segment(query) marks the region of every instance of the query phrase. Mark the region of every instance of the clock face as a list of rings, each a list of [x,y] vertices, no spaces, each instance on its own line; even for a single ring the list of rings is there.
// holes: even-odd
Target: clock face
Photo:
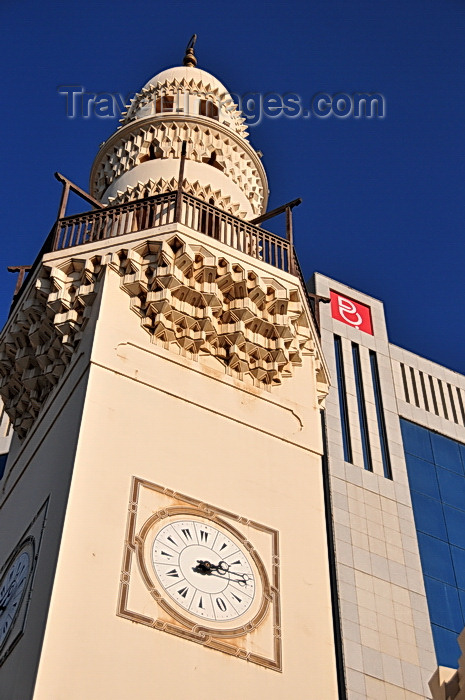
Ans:
[[[257,577],[252,559],[241,541],[232,533],[214,523],[192,517],[188,518],[169,518],[169,523],[163,525],[154,538],[151,550],[151,558],[153,569],[160,585],[166,595],[179,606],[192,615],[206,621],[218,623],[237,620],[247,613],[254,603],[257,593]]]
[[[8,564],[0,581],[0,650],[6,641],[14,624],[22,603],[33,564],[33,545],[32,540],[28,540],[16,551]]]

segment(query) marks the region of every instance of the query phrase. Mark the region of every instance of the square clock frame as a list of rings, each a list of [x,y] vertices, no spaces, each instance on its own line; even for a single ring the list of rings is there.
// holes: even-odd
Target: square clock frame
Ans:
[[[280,672],[282,664],[279,583],[279,549],[278,532],[269,527],[143,479],[133,477],[131,490],[117,613],[120,617]]]

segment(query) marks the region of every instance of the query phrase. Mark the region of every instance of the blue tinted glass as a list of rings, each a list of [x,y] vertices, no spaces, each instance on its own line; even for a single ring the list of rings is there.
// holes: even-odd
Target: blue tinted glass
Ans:
[[[458,660],[461,655],[461,651],[457,641],[457,636],[455,633],[433,624],[432,626],[432,630],[438,665],[441,665],[452,668],[458,668]]]
[[[456,509],[446,505],[444,505],[444,513],[447,529],[449,542],[461,548],[465,548],[465,512]]]
[[[433,462],[433,455],[431,446],[430,435],[428,430],[402,419],[400,420],[405,451],[428,461]]]
[[[417,530],[441,539],[447,541],[447,533],[445,525],[442,506],[440,502],[423,495],[416,492],[411,493],[415,522]]]
[[[410,488],[419,492],[440,500],[439,490],[435,466],[431,463],[414,456],[406,453],[405,457],[406,459]]]
[[[437,476],[439,484],[441,499],[443,502],[465,511],[465,477],[457,474],[441,467],[437,467]]]
[[[366,410],[364,389],[359,347],[356,343],[352,343],[352,352],[356,391],[360,425],[360,429],[364,467],[366,470],[373,471],[370,440],[368,423]]]
[[[459,448],[461,456],[463,468],[464,466],[464,472],[465,470],[465,445],[459,443]]]
[[[449,544],[438,539],[422,533],[418,533],[418,538],[422,567],[424,574],[440,580],[454,586],[456,585],[456,581],[451,556]],[[465,575],[465,565],[464,567],[464,577]],[[465,551],[462,552],[465,556]]]
[[[458,589],[460,602],[461,604],[462,611],[462,615],[464,618],[465,620],[465,590]]]
[[[458,443],[442,435],[431,433],[431,440],[435,463],[446,468],[454,471],[463,474],[462,462]]]
[[[457,634],[462,630],[464,623],[457,588],[453,587],[435,579],[425,576],[424,579],[431,622],[445,627],[457,633]]]
[[[451,551],[456,580],[458,587],[465,590],[465,550],[457,547],[451,546]],[[445,578],[442,580],[446,580]]]
[[[0,479],[2,479],[4,472],[8,455],[7,453],[5,454],[0,455]]]

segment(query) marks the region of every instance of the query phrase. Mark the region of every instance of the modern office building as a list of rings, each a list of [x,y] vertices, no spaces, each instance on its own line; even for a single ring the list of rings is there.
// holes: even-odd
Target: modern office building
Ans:
[[[338,594],[341,635],[348,696],[351,700],[368,697],[401,698],[406,690],[429,698],[427,682],[435,665],[456,668],[461,652],[456,638],[465,625],[465,377],[389,343],[383,303],[324,276],[315,273],[310,288],[329,303],[319,303],[322,346],[333,381],[326,403],[327,459],[334,539],[334,565]]]
[[[465,378],[389,343],[382,302],[316,273],[308,295],[292,247],[291,204],[280,209],[288,215],[286,239],[263,230],[269,188],[260,156],[249,143],[243,118],[223,84],[197,66],[191,45],[181,66],[158,73],[138,92],[119,129],[101,146],[92,168],[88,200],[95,208],[81,215],[66,216],[66,200],[71,184],[65,180],[59,218],[21,289],[0,338],[0,391],[4,402],[0,440],[0,695],[7,700],[115,700],[156,695],[176,700],[220,694],[223,700],[297,697],[324,700],[420,700],[431,697],[428,682],[438,665],[455,668],[460,653],[456,639],[465,622]],[[433,677],[434,700],[460,690],[460,672],[442,670]]]

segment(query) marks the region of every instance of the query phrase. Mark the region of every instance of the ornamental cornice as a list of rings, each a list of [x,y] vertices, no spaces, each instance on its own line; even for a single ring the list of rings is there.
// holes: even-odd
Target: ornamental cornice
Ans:
[[[177,232],[162,240],[147,240],[130,248],[123,248],[105,256],[93,255],[70,258],[57,264],[44,263],[6,326],[0,341],[0,395],[17,436],[24,438],[38,416],[45,401],[69,366],[82,338],[106,266],[120,277],[120,287],[130,297],[130,309],[139,317],[141,325],[154,344],[195,361],[210,357],[224,373],[252,386],[271,389],[294,375],[306,356],[312,356],[318,400],[322,403],[328,391],[326,370],[302,292],[298,283],[268,276],[231,261],[200,244],[188,244]]]
[[[95,256],[90,259],[69,259],[54,267],[45,263],[0,337],[0,395],[14,429],[20,438],[24,438],[38,415],[43,404],[58,382],[69,364],[79,344],[84,329],[89,319],[91,308],[97,293],[98,282],[102,269],[100,256]]]
[[[315,340],[309,314],[299,286],[260,275],[255,271],[229,261],[202,245],[190,245],[177,233],[170,238],[160,241],[147,241],[131,249],[122,249],[112,255],[111,267],[121,278],[121,288],[129,295],[131,310],[139,316],[142,327],[151,337],[153,343],[197,361],[206,356],[214,358],[225,373],[252,385],[263,388],[278,386],[284,379],[294,376],[296,366],[301,366],[305,355],[313,356],[318,399],[322,402],[328,391],[328,383],[318,344]]]
[[[156,138],[155,133],[165,133],[174,125],[178,132],[184,131],[183,138],[177,139],[175,146],[167,143],[164,158],[180,158],[182,140],[188,140],[187,158],[201,162],[201,158],[207,156],[212,149],[211,139],[217,139],[213,149],[227,152],[226,174],[249,196],[256,199],[261,213],[266,210],[268,199],[268,186],[265,170],[258,155],[249,143],[221,123],[206,117],[169,114],[154,115],[132,122],[115,132],[101,147],[94,162],[90,177],[90,190],[93,196],[101,197],[108,186],[123,173],[132,169],[138,165],[137,159],[140,155],[142,133],[152,131],[152,138],[147,140],[147,147],[155,138],[163,151],[163,138]],[[253,168],[247,174],[247,159],[251,161]],[[204,142],[202,136],[210,136]],[[251,177],[254,182],[250,183]]]

